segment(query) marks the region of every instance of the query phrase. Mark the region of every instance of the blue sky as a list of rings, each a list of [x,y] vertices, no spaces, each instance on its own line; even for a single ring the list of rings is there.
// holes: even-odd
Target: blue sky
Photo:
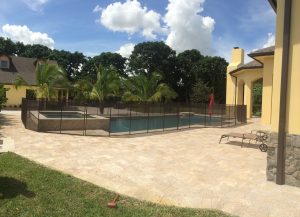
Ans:
[[[72,51],[80,51],[87,55],[97,55],[104,51],[121,52],[120,48],[124,45],[130,45],[122,49],[129,52],[133,45],[142,41],[155,40],[163,40],[178,52],[187,49],[195,48],[208,55],[221,55],[228,60],[232,46],[244,47],[247,52],[274,43],[275,19],[275,14],[266,0],[188,0],[134,0],[132,4],[127,0],[76,0],[1,0],[0,9],[0,35],[12,38],[14,40],[22,40],[26,43],[43,43],[50,47]]]

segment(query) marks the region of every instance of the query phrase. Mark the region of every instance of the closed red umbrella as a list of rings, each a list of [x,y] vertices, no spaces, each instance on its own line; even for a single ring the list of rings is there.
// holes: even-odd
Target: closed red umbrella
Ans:
[[[212,94],[214,93],[210,94],[209,110],[209,113],[208,113],[210,117],[212,115],[212,111],[214,102],[214,94]]]

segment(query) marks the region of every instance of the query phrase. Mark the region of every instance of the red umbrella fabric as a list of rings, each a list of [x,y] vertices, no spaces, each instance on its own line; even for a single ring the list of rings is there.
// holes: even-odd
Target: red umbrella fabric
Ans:
[[[212,115],[212,111],[214,102],[214,94],[213,93],[211,94],[210,95],[209,110],[208,112],[210,113],[208,113],[210,117]]]

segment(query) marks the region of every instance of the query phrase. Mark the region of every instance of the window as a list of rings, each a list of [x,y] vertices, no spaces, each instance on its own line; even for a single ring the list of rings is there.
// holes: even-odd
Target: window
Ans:
[[[26,99],[33,100],[37,99],[36,98],[36,94],[34,90],[30,89],[26,89]]]
[[[0,60],[0,68],[9,68],[9,66],[8,61],[4,60]]]

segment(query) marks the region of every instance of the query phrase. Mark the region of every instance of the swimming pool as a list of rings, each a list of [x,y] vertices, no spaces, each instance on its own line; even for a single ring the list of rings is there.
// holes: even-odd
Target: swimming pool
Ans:
[[[95,118],[87,113],[86,116],[85,116],[83,112],[75,111],[62,111],[64,112],[56,111],[40,111],[40,114],[47,118],[68,118],[83,119],[84,117],[89,118]]]
[[[192,125],[218,125],[221,121],[221,117],[210,117],[203,115],[180,116],[174,115],[168,115],[164,116],[149,116],[132,117],[131,119],[122,117],[112,118],[110,120],[110,133],[116,133],[140,131],[154,130],[176,128],[181,128],[188,127]]]
[[[108,131],[109,125],[109,118],[97,115],[87,114],[82,111],[51,111],[31,111],[29,117],[28,123],[33,124],[35,129],[39,131],[59,131],[66,130],[64,131],[79,130],[101,130]]]

